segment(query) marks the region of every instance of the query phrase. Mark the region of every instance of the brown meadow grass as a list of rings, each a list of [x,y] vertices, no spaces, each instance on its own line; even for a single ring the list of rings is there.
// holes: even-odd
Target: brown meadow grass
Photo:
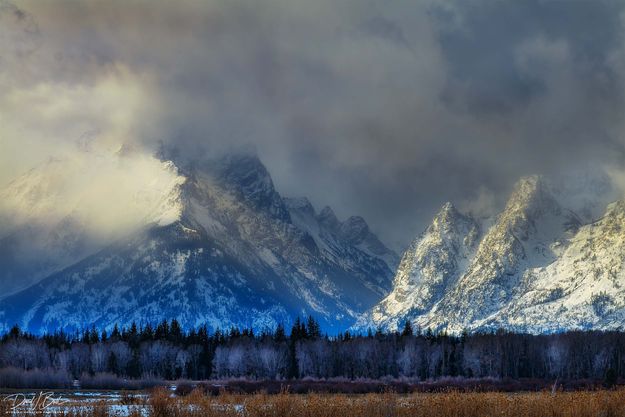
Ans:
[[[356,395],[334,394],[292,394],[285,392],[275,395],[269,395],[261,393],[250,395],[238,395],[223,393],[218,396],[207,395],[198,389],[183,397],[176,397],[164,389],[155,389],[145,404],[139,404],[130,409],[130,416],[136,417],[246,417],[446,417],[625,417],[625,390],[601,391],[521,393],[474,393],[454,392],[402,394],[391,393]],[[60,417],[112,417],[116,415],[108,403],[100,402],[84,407],[77,408],[67,407],[57,411],[53,414]],[[8,410],[0,408],[0,413]]]

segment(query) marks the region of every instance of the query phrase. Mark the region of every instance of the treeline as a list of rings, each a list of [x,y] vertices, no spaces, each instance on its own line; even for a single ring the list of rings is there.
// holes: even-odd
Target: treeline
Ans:
[[[303,320],[297,319],[288,333],[282,325],[273,330],[257,333],[250,329],[209,332],[206,327],[184,332],[176,320],[164,321],[156,326],[115,327],[110,333],[93,329],[77,334],[69,335],[61,332],[39,337],[24,333],[15,327],[0,339],[0,385],[4,384],[2,374],[20,371],[38,375],[44,370],[54,376],[65,375],[70,379],[93,380],[99,376],[104,377],[199,380],[237,378],[258,379],[336,378],[359,379],[407,378],[423,381],[445,377],[574,380],[588,379],[603,380],[610,384],[625,376],[625,332],[573,332],[549,335],[532,335],[503,332],[456,336],[415,331],[407,324],[401,332],[386,333],[369,331],[367,335],[353,335],[347,332],[335,337],[324,336],[314,318]]]

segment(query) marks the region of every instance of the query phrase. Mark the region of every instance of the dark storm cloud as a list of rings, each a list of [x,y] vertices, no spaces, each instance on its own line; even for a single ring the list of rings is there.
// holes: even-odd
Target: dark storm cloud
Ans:
[[[314,1],[214,1],[204,2],[113,1],[105,2],[22,2],[19,6],[36,20],[43,39],[35,67],[25,75],[13,63],[5,70],[11,83],[26,88],[44,82],[88,89],[104,76],[120,82],[120,92],[133,83],[140,86],[131,130],[134,140],[153,149],[163,143],[187,158],[247,143],[254,144],[284,195],[308,195],[318,207],[330,203],[341,215],[362,214],[382,236],[403,245],[415,236],[444,201],[450,200],[473,207],[472,199],[499,204],[520,175],[622,163],[623,152],[625,45],[623,2],[604,1],[458,1],[444,2]],[[110,121],[92,123],[118,126]]]
[[[525,105],[534,98],[547,93],[548,85],[542,77],[520,68],[517,56],[519,46],[537,36],[548,39],[566,42],[573,61],[579,64],[569,68],[581,77],[587,77],[593,90],[597,92],[611,94],[618,91],[606,89],[614,78],[614,69],[607,64],[610,54],[622,45],[622,4],[615,2],[599,2],[574,1],[566,3],[550,1],[529,0],[520,2],[482,2],[479,7],[467,6],[458,12],[461,23],[461,28],[453,27],[453,16],[441,15],[441,21],[450,24],[440,30],[441,46],[450,69],[450,84],[446,93],[451,103],[456,98],[463,100],[467,109],[476,113],[510,111],[516,107]],[[466,85],[465,95],[461,96],[455,94],[454,87]],[[537,71],[541,71],[541,63],[537,62]]]

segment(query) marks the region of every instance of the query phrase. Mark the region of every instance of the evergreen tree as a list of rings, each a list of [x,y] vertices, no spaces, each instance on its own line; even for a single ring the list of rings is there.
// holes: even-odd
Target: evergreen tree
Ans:
[[[231,327],[229,334],[229,338],[232,339],[238,339],[241,335],[241,333],[239,329],[233,326],[234,327]]]
[[[19,326],[16,324],[10,329],[9,333],[9,337],[15,339],[19,338],[22,334],[22,333]]]
[[[157,326],[154,336],[155,340],[167,340],[169,337],[169,325],[167,321],[168,320],[164,320],[159,324]]]
[[[290,379],[295,379],[299,378],[299,365],[297,355],[297,346],[299,341],[305,339],[307,335],[306,331],[305,326],[301,321],[300,317],[298,316],[295,321],[292,327],[290,336],[289,341],[289,345],[287,361],[287,377]]]
[[[402,337],[411,336],[413,336],[413,329],[410,320],[406,320],[404,327],[401,334]]]
[[[108,358],[107,363],[107,371],[114,374],[118,374],[118,367],[117,358],[113,351],[111,352]]]
[[[296,341],[301,339],[304,338],[304,332],[302,331],[303,325],[299,316],[298,316],[295,321],[292,327],[290,335],[290,339]]]
[[[605,387],[609,389],[614,387],[617,381],[618,377],[618,376],[614,368],[610,367],[606,372],[604,380],[604,383]]]
[[[129,377],[134,378],[139,378],[141,375],[141,367],[138,350],[134,349],[132,353],[132,357],[127,366],[126,373]]]
[[[95,326],[93,326],[90,333],[90,343],[94,344],[99,342],[99,336],[98,332],[95,328]]]
[[[274,334],[274,340],[279,343],[286,341],[286,336],[284,326],[280,323],[276,326],[276,330]]]
[[[153,340],[154,338],[154,331],[152,325],[149,323],[142,329],[140,337],[141,341],[146,341]]]
[[[321,337],[321,332],[319,324],[318,324],[312,316],[309,316],[307,322],[307,327],[308,337],[312,339],[317,339]]]
[[[290,379],[299,379],[299,365],[297,357],[297,340],[292,337],[290,338],[287,359],[287,377]]]
[[[112,341],[116,341],[120,340],[121,336],[118,325],[116,322],[115,324],[111,334],[111,339]]]
[[[175,318],[171,322],[169,329],[169,340],[176,344],[180,344],[182,341],[183,337],[183,333],[181,327],[179,323]]]

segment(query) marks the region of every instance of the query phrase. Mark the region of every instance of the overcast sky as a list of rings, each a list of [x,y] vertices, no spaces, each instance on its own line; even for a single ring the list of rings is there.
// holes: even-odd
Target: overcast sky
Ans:
[[[231,146],[253,143],[283,196],[308,196],[318,209],[329,203],[341,217],[361,214],[384,239],[399,249],[413,238],[447,199],[472,210],[489,210],[501,204],[512,184],[522,175],[571,171],[593,167],[622,167],[625,142],[625,1],[389,1],[349,0],[76,1],[0,0],[0,185],[59,151],[69,151],[88,139],[128,142],[151,152],[163,144],[178,148],[181,155],[211,154]]]

